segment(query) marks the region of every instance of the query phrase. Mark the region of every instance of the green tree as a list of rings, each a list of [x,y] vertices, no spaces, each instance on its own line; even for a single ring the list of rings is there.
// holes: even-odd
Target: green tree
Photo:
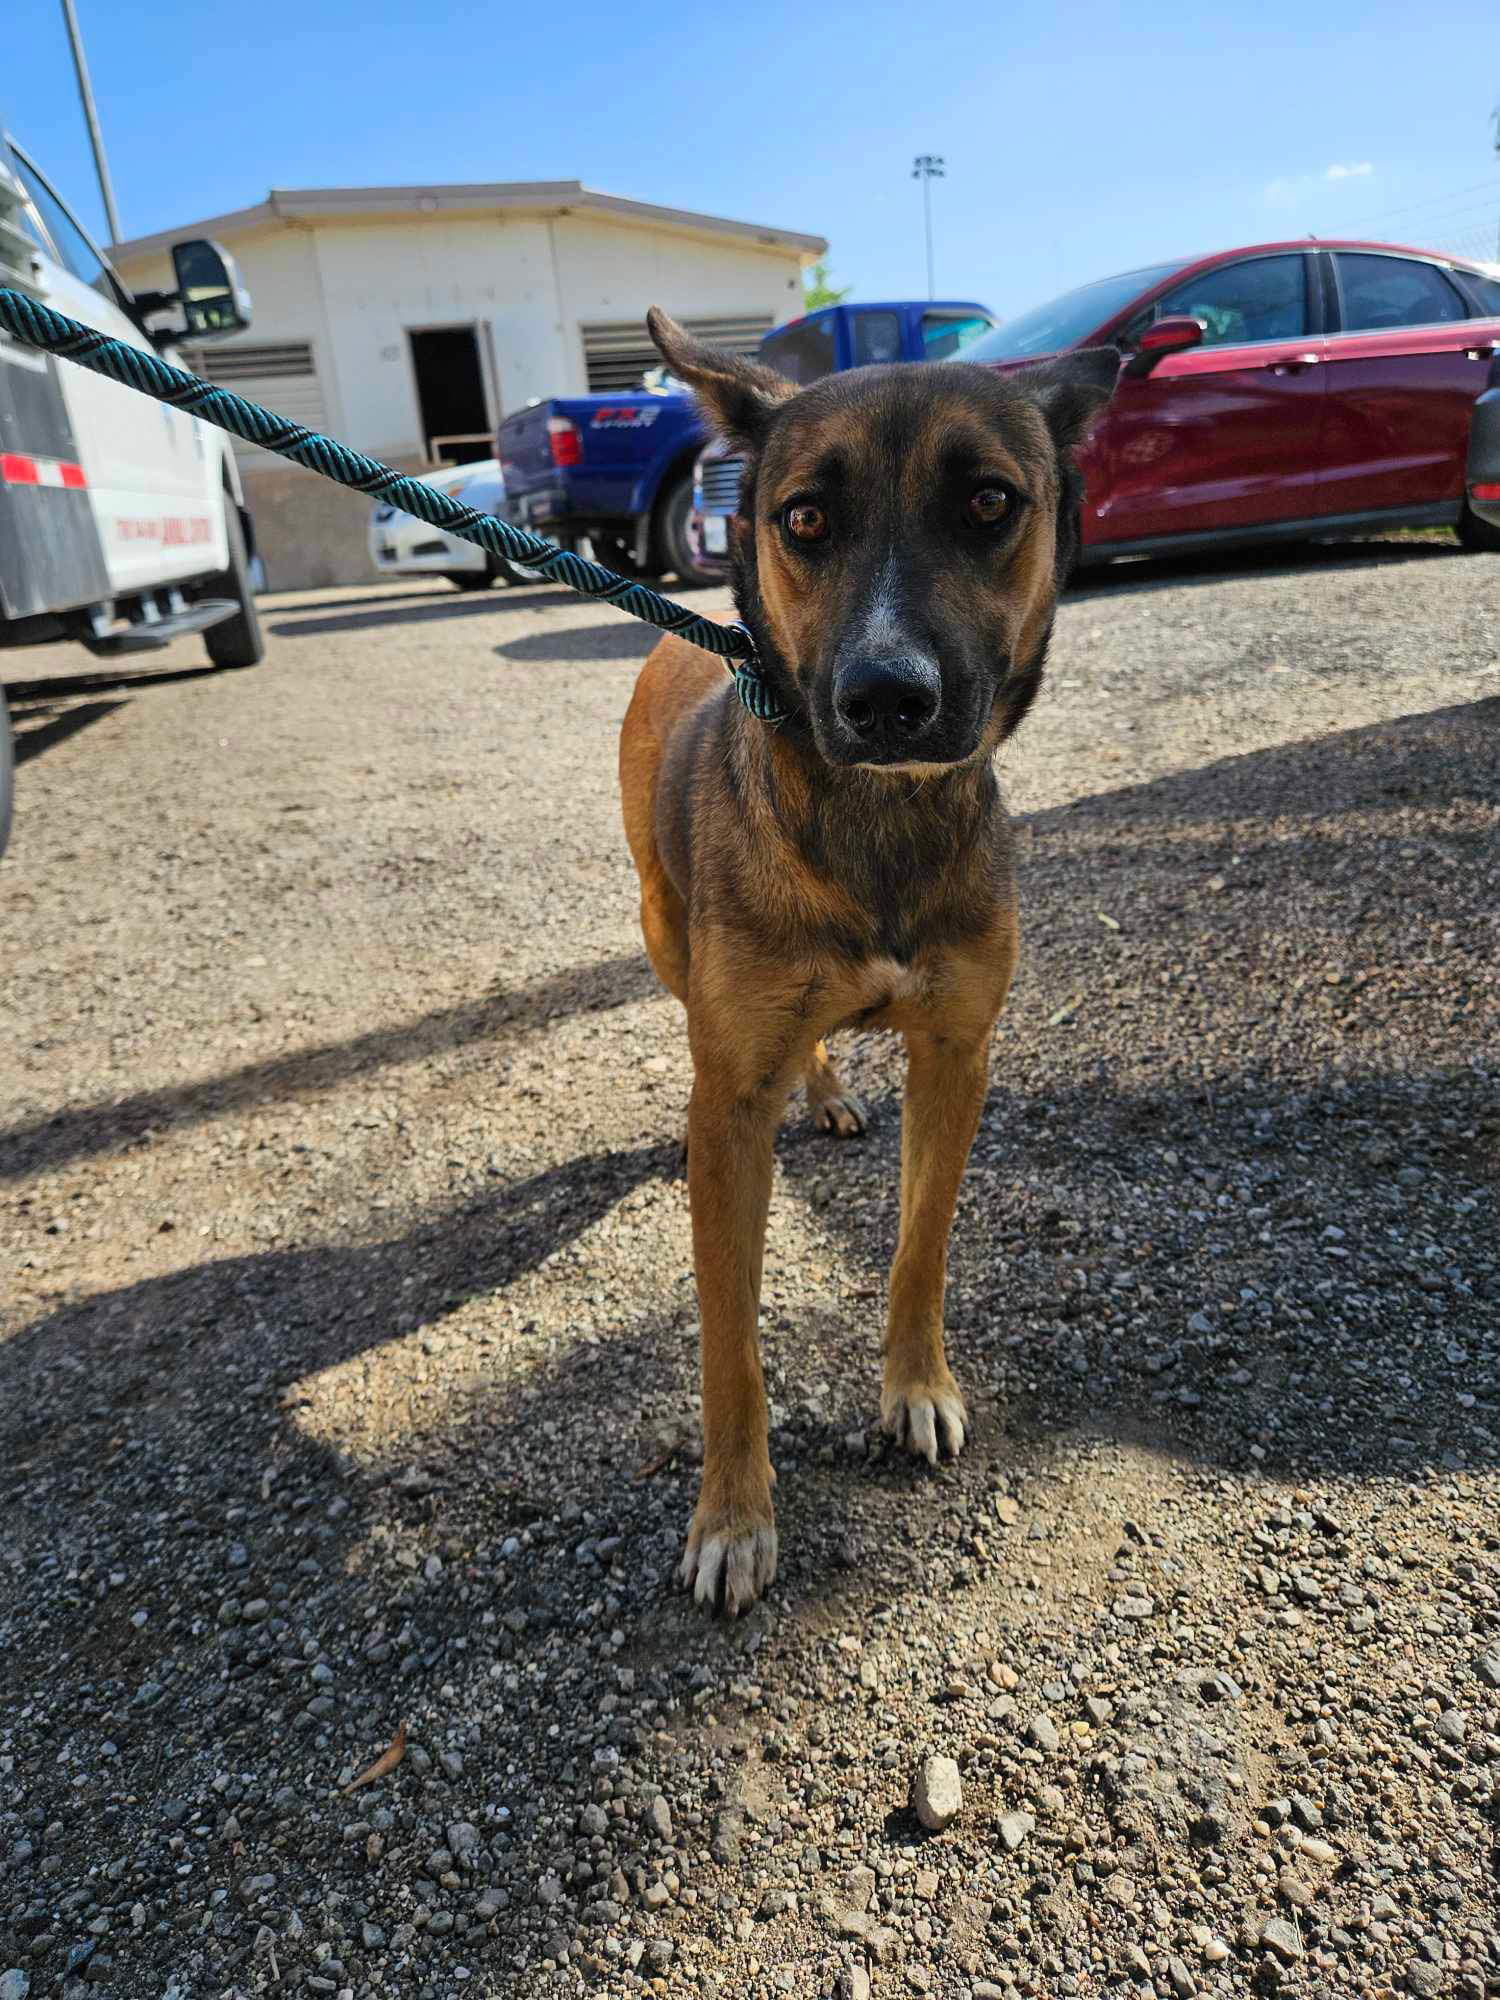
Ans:
[[[811,311],[841,303],[847,296],[851,287],[836,289],[829,284],[829,267],[826,260],[821,260],[803,273],[804,310]]]

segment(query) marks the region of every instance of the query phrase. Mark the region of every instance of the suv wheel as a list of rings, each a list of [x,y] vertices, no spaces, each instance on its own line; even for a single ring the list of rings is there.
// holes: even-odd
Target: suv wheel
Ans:
[[[682,585],[693,587],[714,585],[724,581],[718,572],[699,567],[689,534],[689,522],[692,509],[692,474],[688,470],[669,488],[661,504],[657,535],[657,547],[662,569],[674,572]]]
[[[251,582],[243,529],[238,508],[231,495],[225,491],[226,534],[229,553],[229,568],[209,584],[204,595],[233,598],[240,607],[235,616],[208,629],[204,635],[209,658],[218,666],[228,668],[249,668],[262,662],[266,650]]]

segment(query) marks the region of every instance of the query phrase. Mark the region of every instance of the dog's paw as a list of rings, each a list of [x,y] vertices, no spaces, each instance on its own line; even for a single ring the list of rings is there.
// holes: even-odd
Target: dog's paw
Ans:
[[[706,1513],[701,1505],[695,1516],[677,1574],[679,1584],[692,1592],[696,1602],[712,1610],[721,1608],[731,1617],[749,1608],[773,1582],[776,1571],[778,1542],[774,1518],[754,1519],[716,1509]]]
[[[882,1427],[897,1443],[935,1467],[941,1453],[956,1458],[966,1443],[968,1416],[961,1392],[950,1374],[945,1379],[927,1384],[887,1385],[882,1395]]]
[[[863,1136],[868,1129],[869,1115],[861,1100],[851,1091],[841,1086],[837,1091],[812,1101],[813,1120],[819,1129],[841,1139]]]

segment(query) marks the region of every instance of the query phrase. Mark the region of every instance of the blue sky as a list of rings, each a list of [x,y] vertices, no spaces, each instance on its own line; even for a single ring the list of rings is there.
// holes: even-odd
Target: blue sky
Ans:
[[[1014,313],[1077,281],[1172,256],[1284,235],[1362,233],[1495,256],[1500,222],[1500,165],[1489,115],[1500,96],[1500,30],[1493,1],[1265,0],[1236,14],[1171,0],[1028,9],[774,0],[693,10],[453,6],[434,0],[259,0],[249,7],[78,0],[125,232],[137,235],[258,201],[270,186],[575,177],[606,191],[820,233],[831,239],[833,275],[861,297],[919,295],[926,289],[919,188],[909,177],[915,152],[944,155],[948,177],[934,187],[937,289]],[[9,0],[0,113],[96,227],[101,216],[57,0]]]

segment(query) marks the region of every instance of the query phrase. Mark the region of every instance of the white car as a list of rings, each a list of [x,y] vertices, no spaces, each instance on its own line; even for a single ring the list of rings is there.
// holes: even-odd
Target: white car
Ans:
[[[472,542],[450,535],[389,504],[379,502],[372,511],[369,532],[369,549],[372,562],[379,573],[399,575],[441,574],[462,590],[485,590],[498,580],[510,583],[533,581],[537,573],[494,557]],[[495,515],[503,514],[504,486],[498,460],[492,459],[436,469],[420,476],[425,484],[464,504]]]
[[[0,334],[0,653],[63,640],[108,657],[158,648],[187,633],[202,633],[209,658],[222,667],[257,665],[265,652],[254,600],[254,536],[229,438],[218,429],[122,385]],[[172,245],[173,290],[131,294],[58,192],[0,121],[0,285],[17,289],[129,346],[175,358],[178,347],[230,334],[249,324],[249,302],[229,256],[205,238]],[[0,693],[0,849],[5,843],[10,805],[9,723]]]

